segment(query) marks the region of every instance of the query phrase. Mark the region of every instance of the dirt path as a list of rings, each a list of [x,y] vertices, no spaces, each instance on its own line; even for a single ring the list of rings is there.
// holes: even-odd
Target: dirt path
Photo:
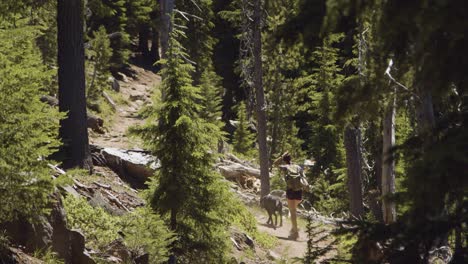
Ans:
[[[262,212],[254,211],[254,215],[257,221],[257,226],[259,231],[267,233],[277,238],[278,240],[278,245],[272,249],[270,253],[273,258],[290,263],[296,258],[302,258],[306,252],[307,246],[307,236],[305,232],[304,233],[304,228],[300,228],[299,233],[299,238],[296,240],[292,240],[288,238],[291,227],[291,223],[289,218],[283,216],[283,226],[275,229],[266,223],[269,217]]]
[[[103,147],[110,147],[130,149],[141,148],[141,141],[134,137],[128,137],[127,132],[128,128],[137,125],[143,124],[144,121],[138,117],[138,113],[143,106],[151,102],[150,96],[153,88],[161,83],[161,77],[151,71],[147,71],[142,68],[132,65],[131,67],[136,73],[136,79],[128,78],[123,81],[119,81],[120,87],[120,91],[117,96],[121,98],[120,100],[114,100],[116,104],[116,111],[110,123],[104,125],[107,131],[105,134],[90,133],[90,143]]]

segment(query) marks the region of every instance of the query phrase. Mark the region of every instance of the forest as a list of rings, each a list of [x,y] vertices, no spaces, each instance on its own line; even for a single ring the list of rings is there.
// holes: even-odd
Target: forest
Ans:
[[[209,263],[246,264],[261,263],[365,263],[413,264],[468,263],[468,4],[462,0],[72,0],[0,0],[0,264],[20,263],[83,264],[118,263]]]

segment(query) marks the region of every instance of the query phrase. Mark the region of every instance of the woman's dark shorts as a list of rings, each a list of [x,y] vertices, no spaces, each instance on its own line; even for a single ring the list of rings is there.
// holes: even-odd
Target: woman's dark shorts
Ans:
[[[292,200],[302,200],[302,190],[296,191],[294,191],[289,189],[286,191],[286,195],[287,199]]]

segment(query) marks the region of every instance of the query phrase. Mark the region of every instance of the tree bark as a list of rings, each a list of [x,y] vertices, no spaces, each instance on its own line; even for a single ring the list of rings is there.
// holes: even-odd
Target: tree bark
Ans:
[[[277,82],[275,82],[273,86],[274,90],[273,91],[273,119],[273,124],[271,124],[272,128],[271,135],[272,135],[270,152],[269,159],[272,160],[277,151],[278,141],[279,137],[280,117],[281,92],[281,83]]]
[[[143,53],[141,54],[146,57],[149,53],[149,47],[148,43],[150,30],[148,25],[141,25],[139,31],[138,38],[139,36],[138,46],[138,50]]]
[[[382,207],[383,217],[384,223],[388,224],[392,223],[396,221],[396,214],[395,203],[388,197],[395,193],[395,163],[392,151],[392,149],[395,145],[395,125],[396,99],[394,95],[392,100],[388,103],[384,118],[383,125],[383,130],[382,175],[382,194],[383,198],[382,203]]]
[[[344,138],[344,142],[346,153],[347,170],[348,178],[348,186],[350,197],[350,213],[356,217],[362,216],[364,212],[363,205],[362,188],[361,169],[361,161],[360,138],[360,128],[355,128],[349,125],[345,129]]]
[[[63,143],[62,152],[66,156],[63,165],[66,168],[80,167],[92,171],[92,162],[89,147],[87,126],[85,84],[84,53],[83,28],[83,4],[82,0],[58,0],[57,11],[58,39],[58,73],[59,89],[58,93],[59,101],[59,110],[62,112],[68,112],[67,117],[62,120],[59,132]]]
[[[262,11],[261,0],[256,0],[254,4],[253,39],[254,72],[253,77],[254,88],[256,92],[256,103],[257,125],[257,139],[259,146],[259,151],[261,182],[261,195],[262,197],[270,193],[270,188],[269,169],[268,162],[268,157],[267,142],[266,138],[267,134],[266,119],[266,113],[263,84],[262,80],[263,76],[263,72],[261,56],[262,45],[261,40],[261,23]]]
[[[152,31],[151,43],[151,47],[149,55],[149,59],[150,59],[152,64],[160,60],[159,47],[159,31],[155,28],[153,28]]]
[[[161,51],[161,56],[163,59],[166,58],[166,52],[168,48],[169,34],[171,30],[171,17],[173,12],[174,6],[174,0],[160,0],[161,21],[160,36]]]
[[[423,134],[429,132],[434,128],[435,124],[435,119],[434,115],[433,106],[432,95],[430,91],[424,90],[419,91],[420,97],[420,101],[418,105],[417,110],[418,130],[420,134]]]

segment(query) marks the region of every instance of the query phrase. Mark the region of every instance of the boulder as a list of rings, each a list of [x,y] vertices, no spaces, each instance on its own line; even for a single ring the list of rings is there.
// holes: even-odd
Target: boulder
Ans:
[[[2,224],[0,228],[6,230],[12,244],[24,246],[25,252],[32,253],[38,250],[42,250],[50,247],[53,251],[57,253],[60,258],[64,259],[65,263],[80,264],[91,264],[95,263],[85,251],[84,238],[79,232],[68,229],[64,210],[60,195],[55,193],[50,205],[51,212],[47,217],[39,216],[33,225],[24,219],[22,219]]]
[[[100,134],[104,134],[105,132],[103,129],[103,123],[104,123],[103,119],[88,113],[87,116],[87,127]]]
[[[128,77],[123,73],[119,72],[118,72],[116,76],[117,79],[126,83],[130,82],[129,81]]]
[[[234,246],[240,251],[242,251],[246,249],[250,249],[255,250],[255,243],[253,239],[250,236],[236,228],[231,228],[231,242],[232,240]]]
[[[113,77],[109,77],[109,79],[108,80],[111,86],[112,90],[116,91],[117,92],[121,91],[120,90],[120,85],[117,79]]]
[[[120,178],[130,184],[134,188],[139,189],[146,188],[145,183],[146,181],[160,166],[159,160],[155,157],[143,151],[137,150],[129,150],[113,148],[104,148],[100,151],[106,160],[106,165],[119,175]]]
[[[123,239],[117,239],[110,243],[107,247],[105,251],[108,254],[115,257],[119,258],[122,262],[123,263],[131,263],[132,259],[132,254],[130,250],[127,247],[122,240]]]
[[[0,263],[11,264],[48,264],[43,262],[43,261],[36,258],[30,256],[21,250],[21,249],[13,247],[8,247],[4,248],[0,248]]]
[[[51,106],[55,107],[58,106],[59,102],[57,98],[52,96],[47,95],[43,95],[42,97],[41,95],[40,101],[46,103]]]
[[[271,195],[276,196],[281,198],[285,198],[286,196],[286,192],[283,190],[272,190],[270,193]]]

